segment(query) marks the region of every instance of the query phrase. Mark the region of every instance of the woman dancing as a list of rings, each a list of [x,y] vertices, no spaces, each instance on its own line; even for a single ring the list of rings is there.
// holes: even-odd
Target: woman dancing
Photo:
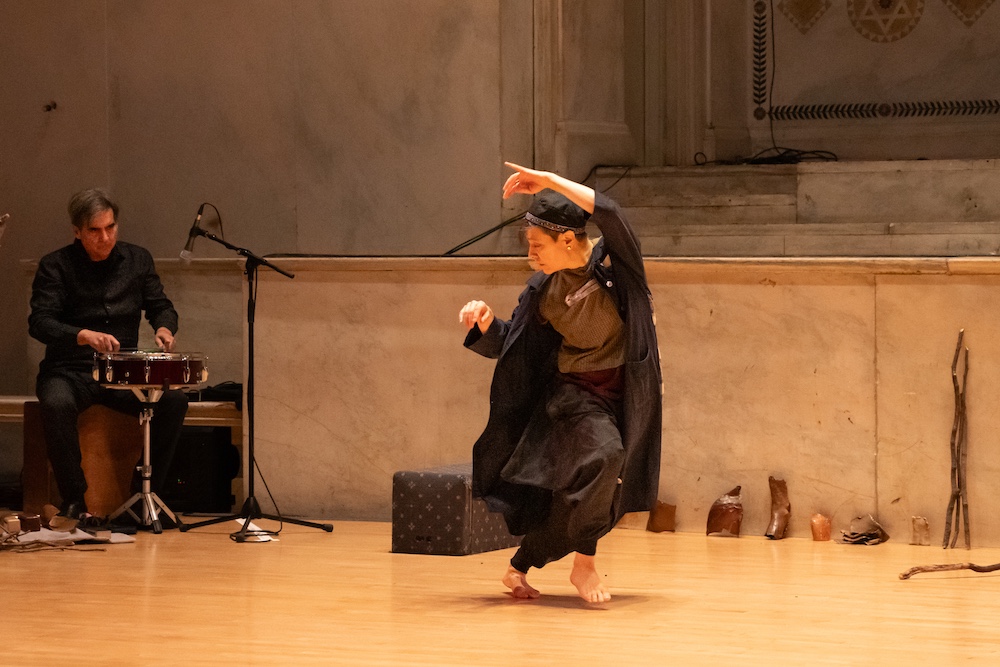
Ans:
[[[612,596],[596,569],[597,543],[625,513],[652,509],[658,489],[661,430],[661,380],[652,304],[637,237],[614,202],[589,187],[554,174],[505,163],[515,171],[502,186],[504,199],[516,194],[536,195],[526,215],[529,264],[538,271],[529,279],[510,321],[499,320],[485,302],[472,300],[460,310],[460,321],[469,329],[464,346],[497,362],[491,389],[489,422],[473,449],[473,493],[504,514],[510,533],[524,536],[502,580],[515,598],[537,598],[540,593],[527,582],[528,571],[575,553],[570,580],[587,602],[607,602]],[[585,230],[589,219],[603,235],[593,241]]]

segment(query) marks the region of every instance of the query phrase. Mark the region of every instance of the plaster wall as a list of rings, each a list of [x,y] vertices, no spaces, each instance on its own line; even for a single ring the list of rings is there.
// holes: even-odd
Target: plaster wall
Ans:
[[[941,540],[949,491],[949,440],[953,410],[950,366],[958,330],[965,328],[972,366],[969,382],[969,494],[974,545],[1000,545],[1000,521],[995,511],[997,397],[991,375],[1000,365],[1000,349],[990,341],[996,317],[978,306],[1000,285],[997,260],[648,260],[647,269],[656,304],[664,383],[663,461],[660,499],[678,505],[678,530],[703,532],[710,503],[737,484],[743,486],[744,534],[763,535],[770,517],[769,474],[786,480],[793,505],[789,535],[807,537],[809,516],[818,511],[832,517],[836,536],[858,515],[873,513],[895,539],[910,539],[910,515],[928,516],[934,540]],[[528,273],[520,259],[380,259],[286,260],[296,279],[263,274],[258,300],[256,458],[283,513],[348,519],[388,520],[393,472],[470,460],[471,447],[486,422],[492,362],[464,349],[456,312],[469,298],[483,298],[502,313],[510,313]]]

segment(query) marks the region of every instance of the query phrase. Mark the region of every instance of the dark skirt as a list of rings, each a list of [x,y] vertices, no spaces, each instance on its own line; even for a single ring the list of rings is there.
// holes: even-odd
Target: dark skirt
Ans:
[[[518,444],[502,472],[503,479],[509,483],[533,487],[557,494],[561,500],[576,510],[572,519],[572,533],[594,539],[610,530],[613,524],[612,505],[624,459],[624,452],[619,427],[620,403],[612,398],[597,395],[580,383],[557,375],[550,386],[545,397],[533,415]],[[525,530],[542,525],[550,508],[539,508],[535,516],[523,517]]]

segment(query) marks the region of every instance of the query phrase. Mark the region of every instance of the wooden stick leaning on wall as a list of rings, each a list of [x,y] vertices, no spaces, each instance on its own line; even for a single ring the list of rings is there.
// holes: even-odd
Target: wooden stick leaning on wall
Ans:
[[[954,406],[953,423],[950,440],[950,459],[951,465],[950,474],[951,490],[947,507],[942,548],[948,548],[953,524],[952,520],[958,484],[956,448],[960,426],[960,390],[957,375],[957,368],[960,355],[964,329],[959,332],[958,343],[955,350],[951,367],[951,373],[954,396]]]
[[[969,347],[965,348],[963,377],[961,395],[961,437],[959,441],[959,479],[960,497],[962,506],[963,532],[966,549],[971,549],[970,526],[967,491],[967,464],[968,442],[968,424],[966,398],[967,382],[969,370]],[[953,536],[952,547],[954,547],[957,540],[957,525]]]
[[[966,549],[971,549],[970,528],[969,524],[967,490],[967,436],[968,426],[966,392],[969,367],[969,349],[965,347],[964,364],[961,386],[958,379],[958,363],[961,355],[964,332],[960,330],[952,366],[952,378],[955,397],[955,414],[951,438],[951,478],[952,488],[948,505],[943,543],[943,548],[954,548],[958,538],[959,516],[962,519]],[[967,562],[963,563],[942,564],[912,567],[898,576],[903,580],[908,579],[915,574],[922,573],[969,569],[975,572],[984,573],[1000,570],[1000,563],[982,566]]]
[[[961,356],[965,329],[960,329],[951,369],[955,407],[950,443],[951,457],[951,492],[946,513],[945,531],[942,544],[943,548],[952,548],[957,544],[959,520],[964,518],[964,528],[966,549],[971,548],[971,542],[969,528],[967,495],[965,491],[967,454],[967,437],[966,388],[968,373],[968,347],[965,352],[963,375],[961,385],[958,376],[958,366]]]

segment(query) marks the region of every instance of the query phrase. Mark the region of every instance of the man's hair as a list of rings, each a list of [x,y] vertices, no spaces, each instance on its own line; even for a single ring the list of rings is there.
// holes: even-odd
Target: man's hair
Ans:
[[[111,210],[116,221],[118,214],[118,205],[112,201],[108,193],[104,189],[94,188],[81,191],[72,196],[68,205],[68,210],[73,226],[81,230],[90,220],[98,214],[106,210]]]

